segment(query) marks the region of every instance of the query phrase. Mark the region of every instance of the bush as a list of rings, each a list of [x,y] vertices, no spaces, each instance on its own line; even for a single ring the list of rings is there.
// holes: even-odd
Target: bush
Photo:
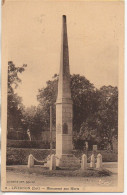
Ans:
[[[31,154],[38,160],[42,161],[43,160],[50,154],[50,150],[48,149],[34,149],[30,148],[32,149],[23,148],[25,149],[21,148],[23,149],[19,148],[9,148],[8,146],[7,151],[7,155],[6,164],[9,165],[27,165],[28,161],[28,156]],[[54,153],[55,153],[54,149],[53,152]]]
[[[99,153],[103,156],[102,157],[103,162],[117,162],[118,160],[118,155],[117,151],[116,153],[113,151],[102,150],[98,150],[96,151],[92,152],[94,151],[88,151],[87,154],[88,158],[88,162],[90,162],[90,157],[94,152],[95,158],[96,158]],[[73,150],[73,153],[76,157],[81,158],[82,155],[86,153],[86,151]]]
[[[99,146],[96,141],[92,140],[87,140],[86,141],[78,137],[79,138],[74,138],[73,140],[74,148],[77,150],[82,150],[83,151],[85,147],[85,142],[87,141],[88,143],[88,150],[92,150],[93,149],[93,145],[98,145],[98,149],[99,147]]]
[[[7,143],[7,147],[16,148],[30,148],[45,149],[49,149],[50,147],[50,143],[49,142],[45,142],[47,143],[37,140],[39,141],[33,140],[35,141],[25,140],[9,140],[8,138]],[[53,148],[55,148],[55,143],[53,143]]]
[[[28,156],[31,154],[38,160],[42,161],[43,160],[50,154],[50,149],[43,149],[21,148],[9,148],[8,146],[7,151],[7,162],[6,160],[7,165],[27,165],[28,161]],[[103,162],[117,162],[118,159],[116,158],[118,157],[117,153],[104,151],[99,149],[95,155],[95,158],[99,152],[100,154],[101,152],[102,156]],[[76,157],[81,159],[82,154],[86,152],[75,150],[73,150],[73,153]],[[90,158],[89,158],[92,153],[92,151],[88,151],[88,162],[90,162]],[[55,154],[55,150],[53,150],[54,155]]]
[[[7,139],[14,140],[28,140],[28,134],[27,136],[26,132],[21,132],[17,130],[15,131],[10,131],[10,133],[8,129],[7,138]]]
[[[25,163],[26,155],[24,151],[25,150],[17,150],[12,148],[11,150],[11,148],[9,149],[8,147],[7,152],[7,162],[6,160],[7,165],[21,165]]]

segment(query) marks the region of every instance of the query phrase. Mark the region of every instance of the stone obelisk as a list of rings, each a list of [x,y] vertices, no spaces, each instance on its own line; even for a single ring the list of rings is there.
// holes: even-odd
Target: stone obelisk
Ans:
[[[73,106],[71,95],[70,80],[69,60],[68,42],[67,33],[67,28],[66,17],[64,14],[62,17],[62,34],[61,51],[60,68],[58,84],[58,94],[56,102],[56,148],[57,166],[70,167],[73,163],[74,165],[75,158],[72,154],[73,145],[72,144],[72,126],[73,110],[72,106]]]

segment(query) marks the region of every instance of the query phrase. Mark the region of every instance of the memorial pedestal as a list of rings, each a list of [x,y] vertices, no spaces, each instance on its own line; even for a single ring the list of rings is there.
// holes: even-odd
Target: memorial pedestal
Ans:
[[[76,168],[80,168],[81,164],[80,166],[80,160],[76,158],[73,154],[64,154],[60,155],[57,155],[56,158],[56,166],[62,168],[70,168],[68,169],[73,168],[71,169]]]

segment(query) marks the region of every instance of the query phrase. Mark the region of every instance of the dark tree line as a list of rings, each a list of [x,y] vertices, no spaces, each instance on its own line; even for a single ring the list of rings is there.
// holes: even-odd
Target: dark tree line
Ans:
[[[15,89],[17,88],[19,83],[21,83],[21,79],[19,78],[19,74],[20,74],[26,70],[24,69],[28,66],[25,64],[20,67],[16,67],[14,63],[11,61],[9,61],[8,64],[8,88],[7,105],[7,132],[9,137],[10,137],[12,133],[12,136],[15,137],[15,135],[18,131],[23,131],[24,127],[23,118],[23,114],[22,114],[24,107],[22,103],[22,99],[16,92],[15,94]],[[14,133],[15,131],[15,134]]]

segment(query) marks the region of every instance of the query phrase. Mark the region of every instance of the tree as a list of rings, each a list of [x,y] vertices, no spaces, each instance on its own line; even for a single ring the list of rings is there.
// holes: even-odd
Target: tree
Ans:
[[[40,137],[41,132],[45,130],[46,121],[43,119],[46,119],[45,113],[43,109],[42,109],[40,105],[39,106],[35,107],[37,106],[33,106],[26,108],[24,108],[23,113],[23,117],[25,122],[25,126],[27,130],[29,129],[31,136],[32,140],[36,140],[37,138],[37,141]]]
[[[114,136],[117,140],[118,138],[118,88],[116,87],[108,86],[104,86],[102,87],[101,87],[99,92],[100,94],[100,98],[98,99],[99,105],[98,110],[98,114],[100,118],[102,125],[101,131],[101,135],[103,135],[103,141],[106,140],[111,146],[112,149],[112,140]]]
[[[102,86],[99,91],[98,89],[96,92],[98,97],[96,100],[98,106],[97,107],[97,111],[89,116],[82,124],[80,130],[80,139],[83,140],[90,140],[97,143],[101,147],[102,144],[105,148],[109,144],[111,149],[112,147],[112,142],[114,138],[117,139],[118,139],[118,89],[117,87],[107,86]]]
[[[19,78],[18,74],[23,72],[26,69],[24,68],[28,65],[25,64],[21,67],[16,67],[12,61],[9,61],[8,64],[8,93],[7,106],[8,104],[7,111],[7,125],[8,133],[11,129],[17,131],[19,127],[21,127],[23,125],[22,120],[22,111],[23,109],[22,98],[17,95],[17,93],[15,93],[15,89],[17,88],[19,83],[21,83],[21,79]]]
[[[73,116],[74,114],[73,123],[73,130],[78,132],[80,131],[80,127],[83,121],[85,121],[87,117],[91,115],[91,113],[96,112],[97,108],[96,99],[96,91],[94,85],[89,82],[84,76],[80,76],[79,74],[73,74],[75,75],[71,75],[71,91],[73,103]],[[49,129],[50,113],[50,106],[52,106],[53,110],[53,124],[55,128],[56,112],[56,108],[55,104],[57,96],[58,80],[58,75],[55,74],[52,80],[47,81],[47,85],[45,88],[39,89],[37,97],[38,102],[39,100],[39,105],[41,112],[42,114],[43,112],[43,117],[41,117],[41,122],[45,128]]]
[[[94,113],[96,113],[98,106],[97,102],[98,94],[96,93],[96,89],[92,83],[83,76],[80,76],[79,74],[75,74],[71,76],[71,91],[73,103],[73,115],[74,113],[73,120],[73,130],[79,132],[80,130],[81,124],[89,117]]]
[[[106,146],[108,142],[112,146],[112,139],[114,135],[117,140],[118,130],[118,91],[117,87],[107,86],[102,86],[99,90],[95,88],[93,84],[88,81],[85,77],[78,74],[73,74],[75,75],[71,75],[71,91],[73,103],[73,135],[75,144],[78,145],[81,143],[80,150],[83,145],[84,141],[89,141],[93,144],[97,144],[100,146],[105,143]],[[53,112],[53,128],[55,129],[56,112],[56,108],[55,104],[57,97],[58,79],[58,75],[55,74],[52,80],[47,81],[46,87],[39,89],[37,97],[39,104],[36,109],[31,107],[29,111],[26,115],[27,121],[28,121],[30,130],[35,137],[45,130],[49,130],[50,118],[50,106],[52,106]]]

